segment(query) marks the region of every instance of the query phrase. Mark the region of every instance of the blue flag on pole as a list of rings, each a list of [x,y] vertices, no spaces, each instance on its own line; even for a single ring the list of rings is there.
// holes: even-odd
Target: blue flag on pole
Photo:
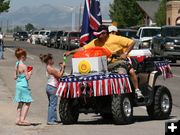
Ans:
[[[93,34],[93,32],[97,30],[98,28],[102,23],[102,17],[100,7],[100,0],[85,0],[84,8],[83,19],[81,33],[80,41],[80,45],[82,46],[88,43],[93,39],[95,38]]]

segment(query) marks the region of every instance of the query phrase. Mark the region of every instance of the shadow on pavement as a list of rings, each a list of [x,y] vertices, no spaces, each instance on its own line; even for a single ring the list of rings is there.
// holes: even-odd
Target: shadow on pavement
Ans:
[[[18,48],[15,46],[11,46],[7,45],[9,46],[4,45],[4,48]]]
[[[110,124],[110,125],[114,124],[113,120],[111,119],[104,119],[98,115],[96,116],[92,116],[95,118],[97,118],[91,121],[87,120],[89,121],[79,121],[78,120],[77,125],[79,124],[80,125],[105,125]],[[156,121],[166,121],[164,120],[154,120],[152,119],[148,116],[134,116],[133,123],[130,123],[133,124],[141,122],[145,122]],[[175,118],[176,118],[176,116],[170,116],[170,118],[165,120],[169,120]],[[129,125],[130,125],[130,124],[126,124]]]
[[[42,124],[43,123],[31,123],[30,126],[38,126]]]

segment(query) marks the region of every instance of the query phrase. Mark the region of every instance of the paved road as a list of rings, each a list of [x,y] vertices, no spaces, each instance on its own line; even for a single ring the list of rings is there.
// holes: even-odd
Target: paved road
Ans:
[[[45,65],[42,64],[39,59],[39,54],[52,53],[55,59],[56,64],[57,63],[62,60],[62,56],[64,51],[45,47],[40,45],[32,45],[25,42],[13,41],[8,40],[4,43],[6,43],[5,56],[5,60],[0,61],[0,133],[3,135],[17,135],[21,134],[26,135],[48,135],[53,134],[72,135],[70,134],[79,135],[92,135],[90,134],[99,135],[107,135],[111,134],[116,135],[122,134],[127,135],[131,134],[136,135],[163,135],[164,133],[165,121],[153,121],[148,118],[146,111],[143,107],[134,109],[135,123],[128,125],[121,125],[117,126],[108,121],[104,121],[100,116],[93,114],[85,115],[81,114],[79,119],[78,124],[72,125],[68,125],[46,126],[47,108],[47,100],[44,88],[46,83],[45,70]],[[14,56],[14,48],[21,47],[25,48],[28,52],[28,58],[26,63],[29,65],[33,65],[34,69],[33,72],[33,76],[30,82],[30,85],[32,90],[34,101],[32,104],[29,115],[29,120],[33,122],[35,126],[25,127],[18,127],[14,125],[16,104],[13,103],[12,100],[15,90],[15,82],[13,79],[13,71],[14,65],[16,60]],[[180,85],[180,68],[178,64],[176,64],[172,67],[175,75],[174,79],[167,80],[165,81],[161,79],[158,80],[158,84],[163,84],[167,86],[171,91],[173,98],[173,110],[171,116],[172,119],[180,119],[180,99],[179,101],[180,93],[179,89]],[[69,57],[68,62],[67,73],[70,68],[71,64],[70,58]]]

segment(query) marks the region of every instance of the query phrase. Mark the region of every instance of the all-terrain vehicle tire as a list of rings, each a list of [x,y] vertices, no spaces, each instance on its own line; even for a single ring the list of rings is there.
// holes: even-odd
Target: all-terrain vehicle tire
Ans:
[[[147,111],[147,112],[150,118],[153,119],[159,119],[157,120],[165,119],[169,118],[170,112],[171,114],[172,106],[172,99],[170,91],[166,87],[162,86],[156,86],[155,88],[155,92],[154,99],[151,105],[147,106],[146,105]]]
[[[65,124],[73,124],[77,123],[79,115],[78,108],[78,106],[75,99],[61,99],[59,105],[59,115],[62,123]]]
[[[129,124],[133,122],[133,110],[131,97],[129,95],[123,94],[125,95],[113,95],[112,98],[112,103],[111,108],[112,106],[111,110],[112,108],[113,121],[114,119],[115,124]]]

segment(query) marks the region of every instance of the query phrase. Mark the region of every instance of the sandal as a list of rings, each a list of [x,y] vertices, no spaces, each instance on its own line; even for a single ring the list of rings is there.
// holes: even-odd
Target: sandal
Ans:
[[[20,123],[16,123],[16,125],[21,126],[30,126],[32,124],[28,122],[18,122]]]

